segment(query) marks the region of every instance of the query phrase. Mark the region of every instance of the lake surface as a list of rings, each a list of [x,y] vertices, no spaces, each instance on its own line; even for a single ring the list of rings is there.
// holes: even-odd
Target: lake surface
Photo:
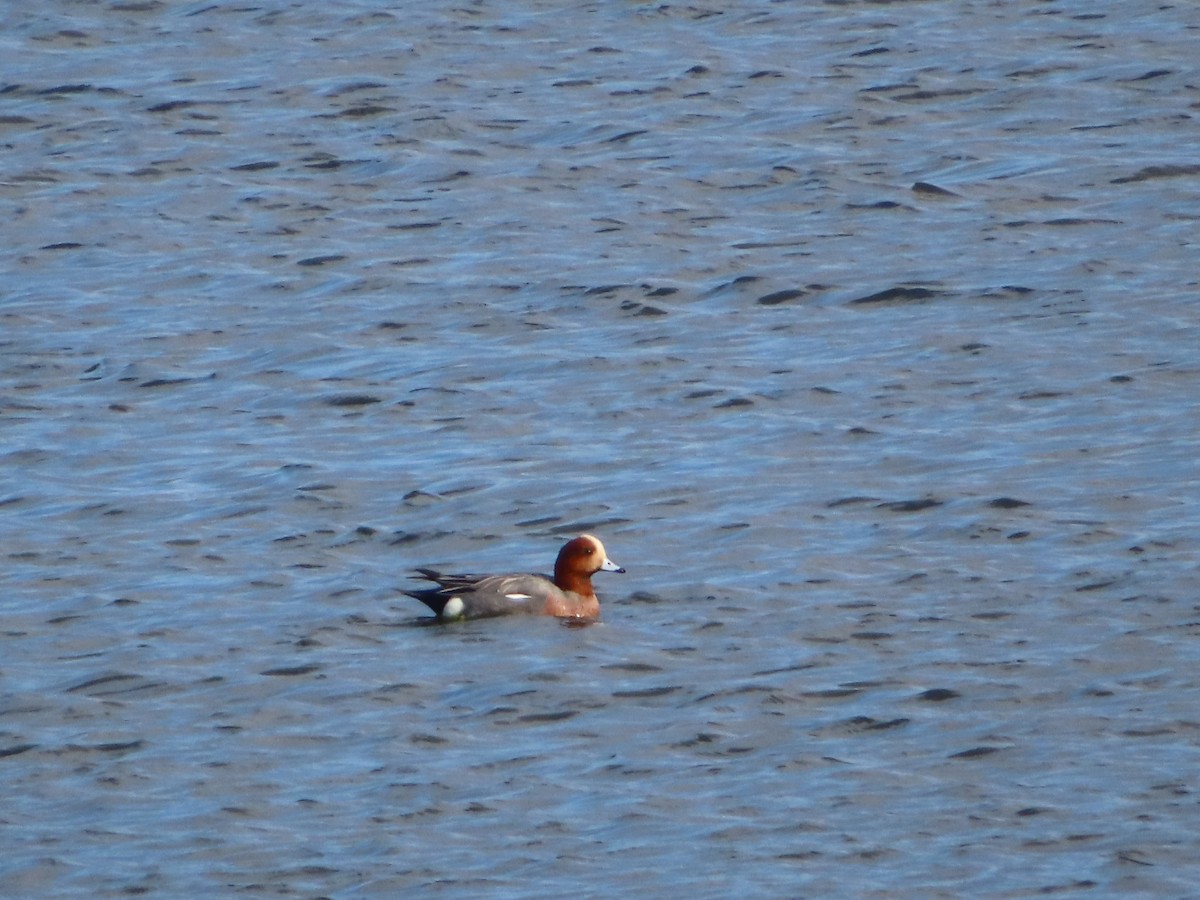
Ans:
[[[1200,466],[1196,450],[1200,412],[1200,7],[1190,3],[746,3],[180,4],[153,2],[15,4],[0,15],[0,254],[0,775],[0,880],[5,896],[603,897],[1194,896],[1200,877]],[[417,564],[469,571],[544,570],[568,536],[595,531],[628,574],[597,576],[604,619],[588,628],[529,618],[430,627],[426,609],[400,592]]]

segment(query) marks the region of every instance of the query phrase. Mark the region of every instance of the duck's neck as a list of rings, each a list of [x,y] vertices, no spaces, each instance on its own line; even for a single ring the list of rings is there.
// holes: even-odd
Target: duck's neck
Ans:
[[[561,590],[571,592],[584,597],[595,597],[594,590],[591,583],[590,575],[583,574],[565,567],[556,565],[554,576],[555,583]]]

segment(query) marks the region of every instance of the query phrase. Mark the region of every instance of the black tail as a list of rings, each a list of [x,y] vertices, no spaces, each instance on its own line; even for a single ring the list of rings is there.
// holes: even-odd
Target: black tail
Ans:
[[[435,588],[417,591],[404,591],[407,595],[420,601],[428,607],[436,614],[440,616],[444,608],[450,597],[439,588]]]

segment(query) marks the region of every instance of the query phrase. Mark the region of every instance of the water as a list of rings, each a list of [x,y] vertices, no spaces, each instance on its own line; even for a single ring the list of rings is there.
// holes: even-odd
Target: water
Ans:
[[[4,293],[0,305],[0,522],[3,558],[0,759],[8,789],[0,824],[4,894],[34,897],[157,895],[450,896],[866,896],[1191,895],[1196,881],[1194,774],[1198,760],[1197,315],[1196,9],[1133,2],[1112,10],[1070,1],[1051,4],[915,3],[675,5],[502,2],[453,7],[76,3],[6,11],[0,33]],[[604,621],[584,629],[525,619],[427,628],[424,607],[398,593],[411,566],[544,570],[567,535],[595,530],[628,575],[597,577]]]

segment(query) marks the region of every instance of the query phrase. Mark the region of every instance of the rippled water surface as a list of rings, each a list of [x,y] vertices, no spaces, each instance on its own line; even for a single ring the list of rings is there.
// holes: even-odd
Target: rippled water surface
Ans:
[[[1194,3],[970,2],[652,4],[539,2],[246,4],[78,1],[9,5],[0,20],[0,459],[0,775],[0,876],[6,896],[607,897],[1192,896],[1196,886],[1200,717],[1199,305],[1200,13]],[[596,531],[629,574],[597,576],[604,620],[588,628],[531,618],[429,627],[425,608],[399,593],[412,566],[542,571],[568,535]]]

